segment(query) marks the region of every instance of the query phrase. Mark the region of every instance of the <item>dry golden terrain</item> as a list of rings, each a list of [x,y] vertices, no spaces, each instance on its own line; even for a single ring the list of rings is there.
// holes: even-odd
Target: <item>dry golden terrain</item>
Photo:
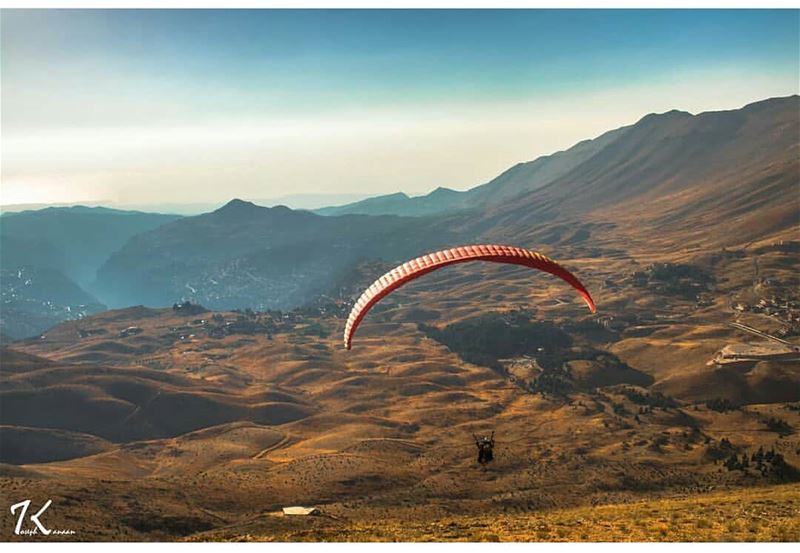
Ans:
[[[727,325],[737,319],[773,332],[769,320],[731,311],[729,298],[752,292],[750,261],[734,257],[710,264],[718,278],[711,305],[700,307],[695,302],[633,286],[622,278],[643,265],[625,258],[605,262],[578,258],[567,260],[595,294],[602,315],[636,315],[636,323],[616,331],[602,329],[560,282],[519,269],[485,266],[447,269],[398,293],[368,317],[349,352],[341,347],[342,314],[294,314],[271,333],[244,328],[213,337],[208,325],[264,320],[267,314],[181,313],[168,309],[129,308],[61,324],[40,337],[3,350],[1,495],[8,505],[30,498],[35,506],[54,500],[45,519],[50,528],[75,529],[75,536],[51,536],[46,539],[139,540],[216,539],[297,540],[796,540],[800,455],[798,362],[765,362],[726,371],[707,364],[715,352],[728,343],[760,341]],[[575,388],[563,395],[531,391],[498,369],[469,362],[419,329],[420,317],[438,329],[474,317],[475,310],[508,313],[523,306],[534,320],[555,321],[586,348],[609,353],[629,368],[622,369],[590,360],[570,362]],[[761,270],[779,282],[796,280],[787,253],[769,248],[761,256]],[[759,448],[779,454],[789,468],[724,467],[731,454],[752,456]],[[496,431],[496,460],[484,470],[477,466],[472,435]],[[274,514],[289,505],[317,506],[324,516],[285,518]],[[0,516],[6,539],[43,539],[12,534],[13,518],[6,507]],[[733,409],[714,410],[707,401],[728,399]]]
[[[462,541],[631,542],[664,541],[696,542],[701,541],[761,541],[800,542],[800,487],[796,485],[765,487],[659,500],[545,511],[522,515],[495,514],[471,516],[454,515],[433,520],[417,521],[390,518],[377,521],[353,521],[323,516],[299,520],[271,513],[243,524],[199,534],[190,539],[210,541],[277,541],[281,542],[320,541],[344,542],[349,541]]]

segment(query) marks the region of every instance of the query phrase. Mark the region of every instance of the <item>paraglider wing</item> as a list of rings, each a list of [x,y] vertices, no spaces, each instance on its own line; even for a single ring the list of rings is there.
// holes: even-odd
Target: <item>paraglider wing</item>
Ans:
[[[344,332],[344,345],[347,350],[351,348],[353,336],[363,318],[372,307],[383,298],[404,284],[442,267],[459,263],[474,261],[485,261],[499,263],[520,265],[550,273],[566,281],[582,296],[593,314],[597,309],[589,293],[580,281],[571,273],[552,260],[537,252],[518,247],[499,245],[469,245],[443,250],[427,254],[403,263],[382,276],[363,292],[356,302],[349,315]]]

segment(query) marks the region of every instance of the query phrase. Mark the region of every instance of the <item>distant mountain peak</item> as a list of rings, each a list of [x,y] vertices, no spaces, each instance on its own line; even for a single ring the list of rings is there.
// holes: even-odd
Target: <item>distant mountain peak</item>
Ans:
[[[666,112],[660,113],[651,113],[643,117],[639,122],[640,123],[659,120],[659,121],[670,120],[675,120],[694,117],[691,113],[675,109],[673,109]]]
[[[778,108],[786,106],[796,106],[800,97],[797,93],[789,96],[777,97],[773,97],[749,103],[741,109],[753,112],[752,111],[771,108]]]
[[[440,186],[428,194],[429,197],[437,197],[457,195],[460,194],[455,190]]]
[[[236,198],[231,200],[223,206],[219,208],[214,212],[219,213],[224,213],[245,212],[264,208],[251,202]]]

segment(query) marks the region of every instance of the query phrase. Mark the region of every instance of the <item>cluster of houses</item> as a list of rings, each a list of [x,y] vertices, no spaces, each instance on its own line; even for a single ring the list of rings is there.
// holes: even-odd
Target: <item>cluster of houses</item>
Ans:
[[[771,317],[782,324],[781,329],[777,331],[777,334],[783,337],[800,335],[800,298],[787,294],[786,296],[782,296],[773,295],[768,298],[762,298],[752,304],[741,302],[737,302],[732,305],[732,310],[743,313],[756,313]]]

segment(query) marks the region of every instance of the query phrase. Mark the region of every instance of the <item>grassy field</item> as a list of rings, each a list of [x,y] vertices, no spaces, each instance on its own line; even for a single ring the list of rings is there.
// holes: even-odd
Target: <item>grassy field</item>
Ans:
[[[326,517],[283,517],[277,514],[267,515],[248,523],[193,536],[191,540],[252,541],[570,541],[598,542],[603,541],[766,541],[789,542],[800,541],[800,484],[710,493],[704,496],[539,512],[521,515],[471,516],[455,516],[428,521],[391,519],[373,522],[351,521]]]

